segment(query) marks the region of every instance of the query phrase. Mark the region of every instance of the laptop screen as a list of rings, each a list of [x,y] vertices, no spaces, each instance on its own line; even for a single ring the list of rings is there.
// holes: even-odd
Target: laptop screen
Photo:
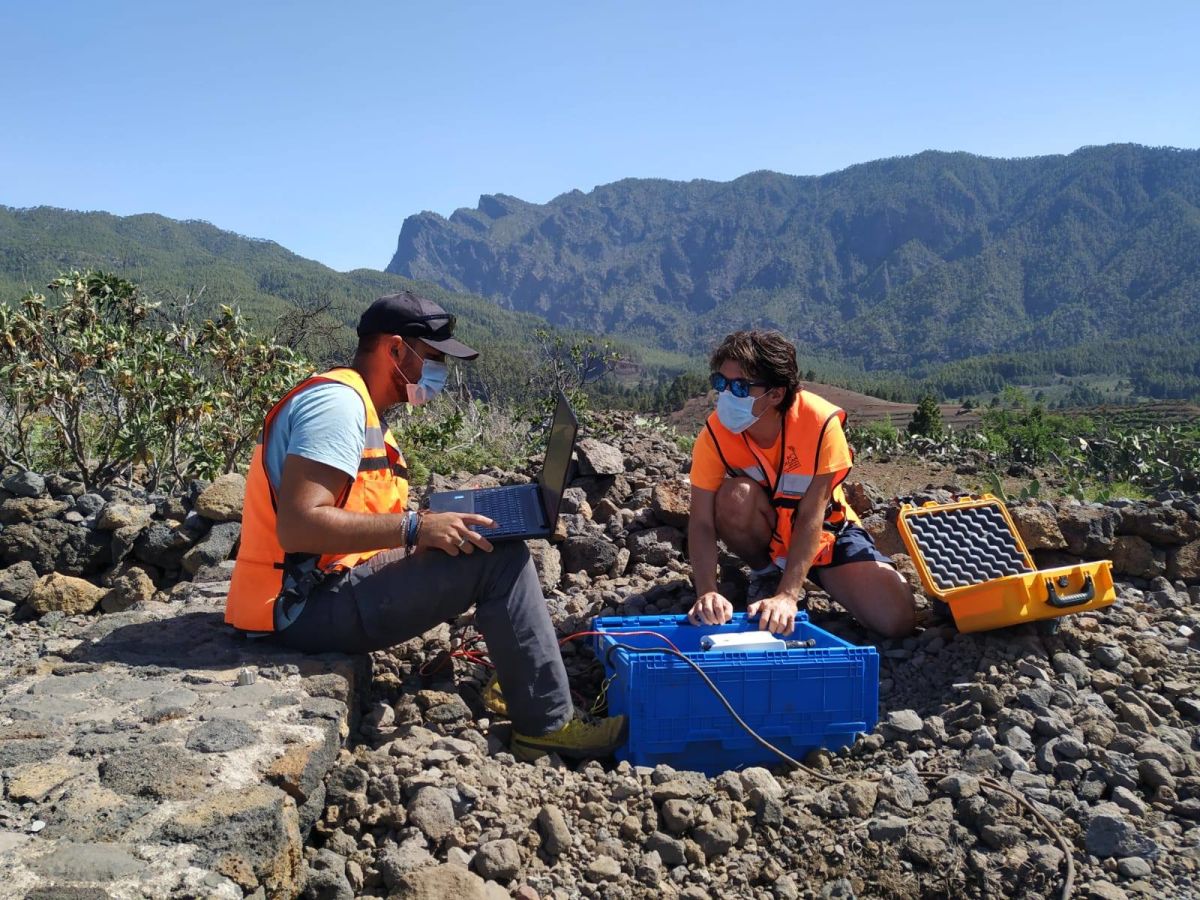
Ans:
[[[557,519],[560,502],[565,487],[577,430],[577,420],[565,396],[560,391],[551,427],[543,467],[539,480],[548,525],[552,530]]]

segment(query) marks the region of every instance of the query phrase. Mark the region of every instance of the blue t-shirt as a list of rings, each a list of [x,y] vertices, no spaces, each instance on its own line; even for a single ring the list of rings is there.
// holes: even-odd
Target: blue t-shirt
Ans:
[[[278,492],[286,455],[295,455],[331,466],[355,479],[365,445],[365,408],[357,392],[347,385],[332,382],[318,384],[305,389],[288,400],[274,420],[264,452],[267,474],[273,488]]]

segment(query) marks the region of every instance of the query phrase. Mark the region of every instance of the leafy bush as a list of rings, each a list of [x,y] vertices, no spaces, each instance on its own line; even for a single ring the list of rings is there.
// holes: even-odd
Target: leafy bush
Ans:
[[[1066,470],[1074,494],[1085,494],[1090,480],[1115,490],[1122,485],[1132,485],[1142,491],[1177,489],[1192,491],[1200,490],[1200,425],[1192,423],[1174,423],[1155,427],[1131,429],[1103,425],[1084,436],[1075,437],[1075,445],[1059,460]]]
[[[890,453],[901,451],[903,444],[900,433],[889,418],[884,419],[857,426],[850,426],[847,430],[847,439],[857,453],[869,455]]]
[[[264,410],[305,373],[307,367],[293,351],[253,335],[240,315],[229,306],[199,325],[156,321],[156,304],[144,300],[134,283],[100,272],[73,273],[55,279],[49,286],[51,300],[39,293],[26,294],[15,308],[0,304],[0,449],[6,461],[30,469],[72,467],[90,490],[131,475],[135,464],[144,467],[143,480],[150,487],[228,472],[245,459],[260,427]]]
[[[1066,450],[1070,437],[1076,432],[1076,426],[1066,417],[1049,414],[1041,404],[1031,404],[1022,392],[1014,388],[1005,388],[999,403],[986,409],[982,415],[983,428],[991,449],[997,452],[1004,460],[1029,465],[1040,465]]]

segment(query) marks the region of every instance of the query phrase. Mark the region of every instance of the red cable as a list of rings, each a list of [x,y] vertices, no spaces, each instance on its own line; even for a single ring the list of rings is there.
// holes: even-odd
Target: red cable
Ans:
[[[623,638],[637,635],[654,637],[660,639],[677,652],[682,652],[664,635],[654,631],[644,630],[642,631],[623,631],[618,633],[601,631],[584,631],[575,633],[564,638],[559,641],[560,647],[577,638],[591,636],[603,636],[617,638]]]

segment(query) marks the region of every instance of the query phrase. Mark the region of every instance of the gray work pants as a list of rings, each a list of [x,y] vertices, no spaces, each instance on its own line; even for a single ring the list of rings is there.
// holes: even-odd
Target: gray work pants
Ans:
[[[524,542],[499,542],[491,552],[477,551],[453,557],[434,549],[405,558],[399,549],[380,553],[341,576],[330,577],[312,591],[297,619],[273,636],[277,642],[300,651],[360,653],[384,649],[420,635],[476,606],[475,619],[496,669],[515,731],[538,736],[561,727],[574,715],[565,668],[537,575]]]

